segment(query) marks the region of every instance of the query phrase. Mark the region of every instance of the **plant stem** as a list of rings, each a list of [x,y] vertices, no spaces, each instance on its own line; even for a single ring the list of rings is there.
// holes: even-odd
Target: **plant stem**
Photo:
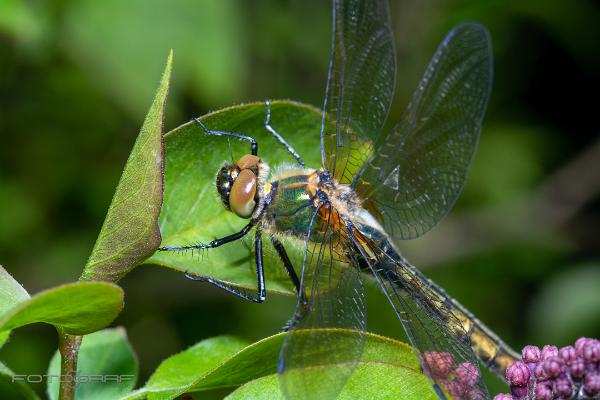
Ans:
[[[73,336],[65,333],[59,330],[59,349],[61,356],[61,375],[59,391],[59,400],[74,400],[75,394],[77,371],[77,361],[79,348],[82,340],[82,336]]]

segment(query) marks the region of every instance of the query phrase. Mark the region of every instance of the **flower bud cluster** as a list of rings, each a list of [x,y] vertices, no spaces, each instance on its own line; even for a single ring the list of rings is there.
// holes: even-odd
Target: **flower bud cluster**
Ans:
[[[494,400],[527,400],[578,399],[600,399],[600,340],[581,337],[575,342],[574,346],[566,346],[559,349],[555,346],[545,345],[541,350],[537,347],[529,345],[524,347],[522,351],[522,360],[514,362],[506,371],[506,377],[511,389],[511,394],[500,394],[494,397]]]

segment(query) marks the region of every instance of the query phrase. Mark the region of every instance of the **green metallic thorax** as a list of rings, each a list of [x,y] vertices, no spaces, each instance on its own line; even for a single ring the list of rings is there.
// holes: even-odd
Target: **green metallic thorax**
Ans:
[[[284,178],[272,183],[273,187],[266,210],[266,218],[276,231],[296,236],[305,237],[315,210],[312,201],[306,189],[306,185],[308,182],[308,175],[295,175],[290,177]]]

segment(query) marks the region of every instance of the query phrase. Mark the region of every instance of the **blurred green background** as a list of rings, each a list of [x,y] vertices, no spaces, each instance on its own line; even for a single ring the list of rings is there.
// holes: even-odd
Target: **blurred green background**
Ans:
[[[0,0],[0,262],[31,293],[78,278],[94,243],[121,172],[155,90],[170,47],[174,49],[174,70],[167,110],[166,131],[203,113],[236,103],[273,98],[289,98],[321,106],[330,48],[330,3],[322,0],[259,1],[57,0]],[[431,55],[447,30],[465,20],[478,20],[489,28],[494,45],[495,69],[494,88],[479,147],[465,191],[452,214],[429,235],[406,244],[407,257],[517,349],[528,343],[566,345],[583,335],[600,337],[600,149],[598,115],[600,84],[600,5],[584,0],[553,2],[534,0],[518,2],[467,0],[401,0],[391,2],[398,57],[397,99],[389,123],[397,122]],[[157,267],[139,267],[121,282],[126,292],[126,307],[116,323],[125,326],[141,363],[141,385],[162,359],[202,339],[221,334],[234,334],[253,340],[278,332],[293,312],[294,299],[272,296],[262,305],[248,304],[211,286],[187,280],[180,274]],[[56,334],[49,326],[37,325],[19,329],[0,351],[0,358],[18,374],[44,373],[57,344]],[[372,330],[400,338],[400,326],[384,299],[372,290],[369,301],[369,323]],[[498,380],[490,379],[491,392],[507,391]]]

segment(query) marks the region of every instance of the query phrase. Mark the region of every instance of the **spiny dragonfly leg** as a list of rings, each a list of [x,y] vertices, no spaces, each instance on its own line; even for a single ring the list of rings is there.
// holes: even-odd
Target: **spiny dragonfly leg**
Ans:
[[[271,241],[277,252],[287,272],[295,287],[297,294],[300,295],[301,293],[300,285],[300,281],[296,273],[284,247],[282,243],[275,237],[271,237]],[[304,298],[304,293],[302,293],[302,297]]]
[[[291,145],[288,144],[283,137],[276,132],[270,125],[270,119],[271,115],[270,104],[269,100],[266,100],[265,102],[267,110],[267,114],[264,123],[265,128],[288,150],[297,161],[300,166],[303,167],[305,166],[304,162],[300,156]]]
[[[271,237],[271,240],[286,270],[296,289],[298,296],[299,301],[306,305],[307,303],[306,297],[304,292],[301,288],[300,281],[287,254],[285,248],[281,242],[274,237]],[[295,324],[296,320],[296,315],[287,322],[281,330],[282,332],[286,332]]]
[[[262,239],[261,230],[257,229],[255,236],[255,255],[257,278],[257,289],[258,295],[254,296],[245,292],[243,289],[236,288],[232,286],[209,277],[200,277],[186,273],[185,275],[188,279],[210,283],[232,294],[245,300],[257,303],[261,303],[265,301],[266,297],[266,293],[264,275],[262,249]]]
[[[158,248],[158,251],[179,251],[199,249],[205,249],[218,247],[224,244],[240,239],[248,233],[256,223],[256,220],[252,220],[241,230],[231,235],[221,238],[213,240],[209,243],[178,247],[168,246]]]
[[[199,118],[194,118],[194,121],[198,123],[207,135],[221,136],[232,137],[251,142],[251,155],[257,155],[258,151],[258,145],[257,141],[253,138],[249,136],[241,134],[230,132],[221,131],[213,130],[208,129],[200,120]]]

